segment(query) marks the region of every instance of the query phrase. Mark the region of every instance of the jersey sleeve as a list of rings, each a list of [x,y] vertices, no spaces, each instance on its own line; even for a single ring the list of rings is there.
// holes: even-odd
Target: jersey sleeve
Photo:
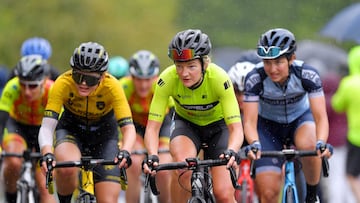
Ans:
[[[160,76],[157,82],[155,89],[153,98],[150,107],[148,120],[162,122],[165,116],[168,105],[169,100],[171,95],[171,91],[173,88],[173,79],[171,76],[170,68],[169,68],[163,72]]]
[[[18,96],[20,91],[19,87],[18,78],[16,77],[9,80],[9,81],[5,86],[2,93],[0,100],[0,110],[3,111],[7,112],[9,113],[12,107],[15,100]]]
[[[304,64],[302,70],[301,74],[302,82],[304,88],[308,93],[310,98],[311,97],[322,96],[324,95],[321,81],[320,76],[316,69],[308,65]]]
[[[45,117],[50,117],[56,119],[58,119],[60,113],[61,113],[63,105],[64,100],[64,96],[70,94],[67,90],[66,80],[62,77],[60,76],[54,83],[49,94],[48,98],[48,102],[45,109],[44,116]],[[63,73],[66,74],[68,73]]]
[[[262,91],[263,87],[263,86],[260,73],[255,69],[253,69],[253,70],[249,72],[245,78],[244,87],[245,87],[244,96],[244,102],[258,102],[260,93]]]
[[[133,123],[132,117],[131,110],[129,105],[124,91],[122,85],[120,81],[113,79],[115,80],[110,80],[111,92],[112,92],[113,102],[112,102],[115,115],[116,119],[117,120],[120,127],[121,127],[125,125]]]
[[[217,80],[214,80],[215,83],[212,86],[217,93],[222,108],[224,119],[226,123],[226,124],[230,124],[241,121],[239,108],[234,91],[231,80],[225,72],[220,71],[217,75]]]

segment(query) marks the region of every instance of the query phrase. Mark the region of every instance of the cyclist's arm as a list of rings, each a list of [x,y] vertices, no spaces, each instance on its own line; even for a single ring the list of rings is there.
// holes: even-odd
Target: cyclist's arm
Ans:
[[[134,144],[136,140],[136,136],[135,135],[136,131],[134,125],[132,124],[127,124],[129,125],[122,126],[120,129],[123,136],[123,143],[121,149],[124,150],[128,150],[126,151],[131,152],[133,144]]]
[[[257,128],[258,114],[258,102],[244,102],[243,105],[243,112],[244,116],[243,118],[244,132],[246,140],[249,143],[253,143],[254,141],[258,141],[259,139]]]
[[[144,143],[149,155],[158,155],[159,134],[162,123],[157,121],[149,120],[146,128],[146,132],[144,138]]]
[[[5,111],[0,110],[0,144],[2,144],[4,131],[5,126],[9,116],[9,113]]]
[[[310,105],[313,116],[315,121],[316,127],[316,132],[317,140],[321,140],[325,142],[326,144],[328,137],[329,131],[329,127],[327,114],[326,110],[325,97],[323,96],[320,96],[316,97],[310,97]]]
[[[42,121],[41,127],[40,127],[38,139],[40,150],[42,154],[51,153],[52,153],[52,150],[53,136],[58,120],[54,118],[48,117],[44,117]]]

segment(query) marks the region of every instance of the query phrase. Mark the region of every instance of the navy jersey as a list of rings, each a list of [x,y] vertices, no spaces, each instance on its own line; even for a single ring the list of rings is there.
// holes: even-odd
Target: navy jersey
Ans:
[[[259,102],[259,116],[279,123],[287,124],[292,122],[310,108],[308,97],[315,97],[324,95],[319,74],[314,68],[304,63],[303,61],[296,60],[289,66],[289,76],[287,81],[281,85],[278,83],[272,81],[265,73],[263,63],[257,64],[256,68],[248,74],[245,80],[245,93],[244,102]]]

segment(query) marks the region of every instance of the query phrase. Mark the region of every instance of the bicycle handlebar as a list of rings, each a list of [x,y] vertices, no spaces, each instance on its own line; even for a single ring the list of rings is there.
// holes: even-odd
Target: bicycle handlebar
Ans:
[[[174,170],[181,169],[194,170],[200,167],[212,167],[226,165],[228,161],[225,159],[217,159],[201,160],[197,158],[187,158],[186,161],[182,162],[174,162],[161,164],[151,169],[155,171],[168,170]],[[157,188],[155,178],[155,176],[151,176],[151,174],[147,174],[146,177],[145,184],[145,188],[146,188],[150,185],[151,190],[154,195],[159,195],[160,193]],[[235,172],[234,168],[230,167],[229,170],[230,175],[233,187],[236,189],[240,189],[241,187],[237,182],[236,172]]]
[[[28,150],[24,150],[26,151],[23,151],[23,153],[16,153],[3,151],[1,152],[0,159],[2,159],[4,157],[11,157],[24,158],[25,161],[34,160],[34,159],[38,159],[42,158],[42,157],[41,153],[37,152],[32,152]]]
[[[261,156],[264,157],[277,157],[284,158],[288,161],[298,157],[313,156],[317,156],[318,154],[316,150],[302,150],[288,149],[284,149],[280,151],[261,151]],[[326,157],[322,157],[322,170],[324,178],[329,176],[329,165],[328,160]]]
[[[90,170],[96,166],[101,165],[117,165],[121,162],[116,162],[113,160],[97,159],[85,156],[84,156],[78,161],[72,161],[56,162],[56,163],[55,167],[50,167],[46,173],[46,188],[50,188],[49,187],[53,179],[52,176],[52,170],[55,168],[60,168],[77,167],[84,168],[84,170]],[[122,181],[126,184],[127,184],[127,180],[126,169],[124,168],[120,168],[120,175],[121,181]]]

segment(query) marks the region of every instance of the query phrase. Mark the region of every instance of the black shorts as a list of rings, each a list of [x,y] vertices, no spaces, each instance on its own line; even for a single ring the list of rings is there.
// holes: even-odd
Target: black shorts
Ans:
[[[118,151],[118,127],[117,123],[114,119],[110,119],[106,122],[99,123],[95,125],[86,126],[82,124],[78,124],[73,122],[69,122],[64,119],[60,119],[56,131],[56,136],[55,147],[61,143],[66,142],[70,142],[76,144],[79,148],[81,152],[82,156],[90,156],[93,158],[97,158],[109,160],[113,160],[116,156]],[[115,182],[120,183],[120,169],[116,166],[103,166],[99,165],[94,168],[94,182],[96,183],[102,181],[111,181]]]
[[[360,164],[359,166],[360,160],[360,147],[354,145],[349,142],[347,143],[348,149],[346,161],[346,173],[355,177],[359,176],[360,172]]]
[[[169,112],[165,117],[160,129],[159,137],[162,138],[169,138],[170,136],[171,117],[170,113]],[[136,131],[137,134],[144,138],[146,128],[147,127],[135,122],[134,123]]]
[[[8,134],[13,133],[15,133],[19,135],[26,141],[28,148],[29,149],[35,149],[37,153],[38,152],[40,151],[38,141],[38,137],[40,126],[28,125],[20,123],[13,119],[10,116],[6,123],[6,127],[8,132]]]
[[[175,122],[174,129],[172,129],[170,140],[180,135],[184,135],[190,138],[195,145],[198,153],[199,153],[200,149],[204,149],[204,159],[218,159],[220,154],[221,154],[227,149],[228,145],[229,132],[224,120],[220,120],[205,126],[200,126],[190,122],[175,114],[173,122]]]

